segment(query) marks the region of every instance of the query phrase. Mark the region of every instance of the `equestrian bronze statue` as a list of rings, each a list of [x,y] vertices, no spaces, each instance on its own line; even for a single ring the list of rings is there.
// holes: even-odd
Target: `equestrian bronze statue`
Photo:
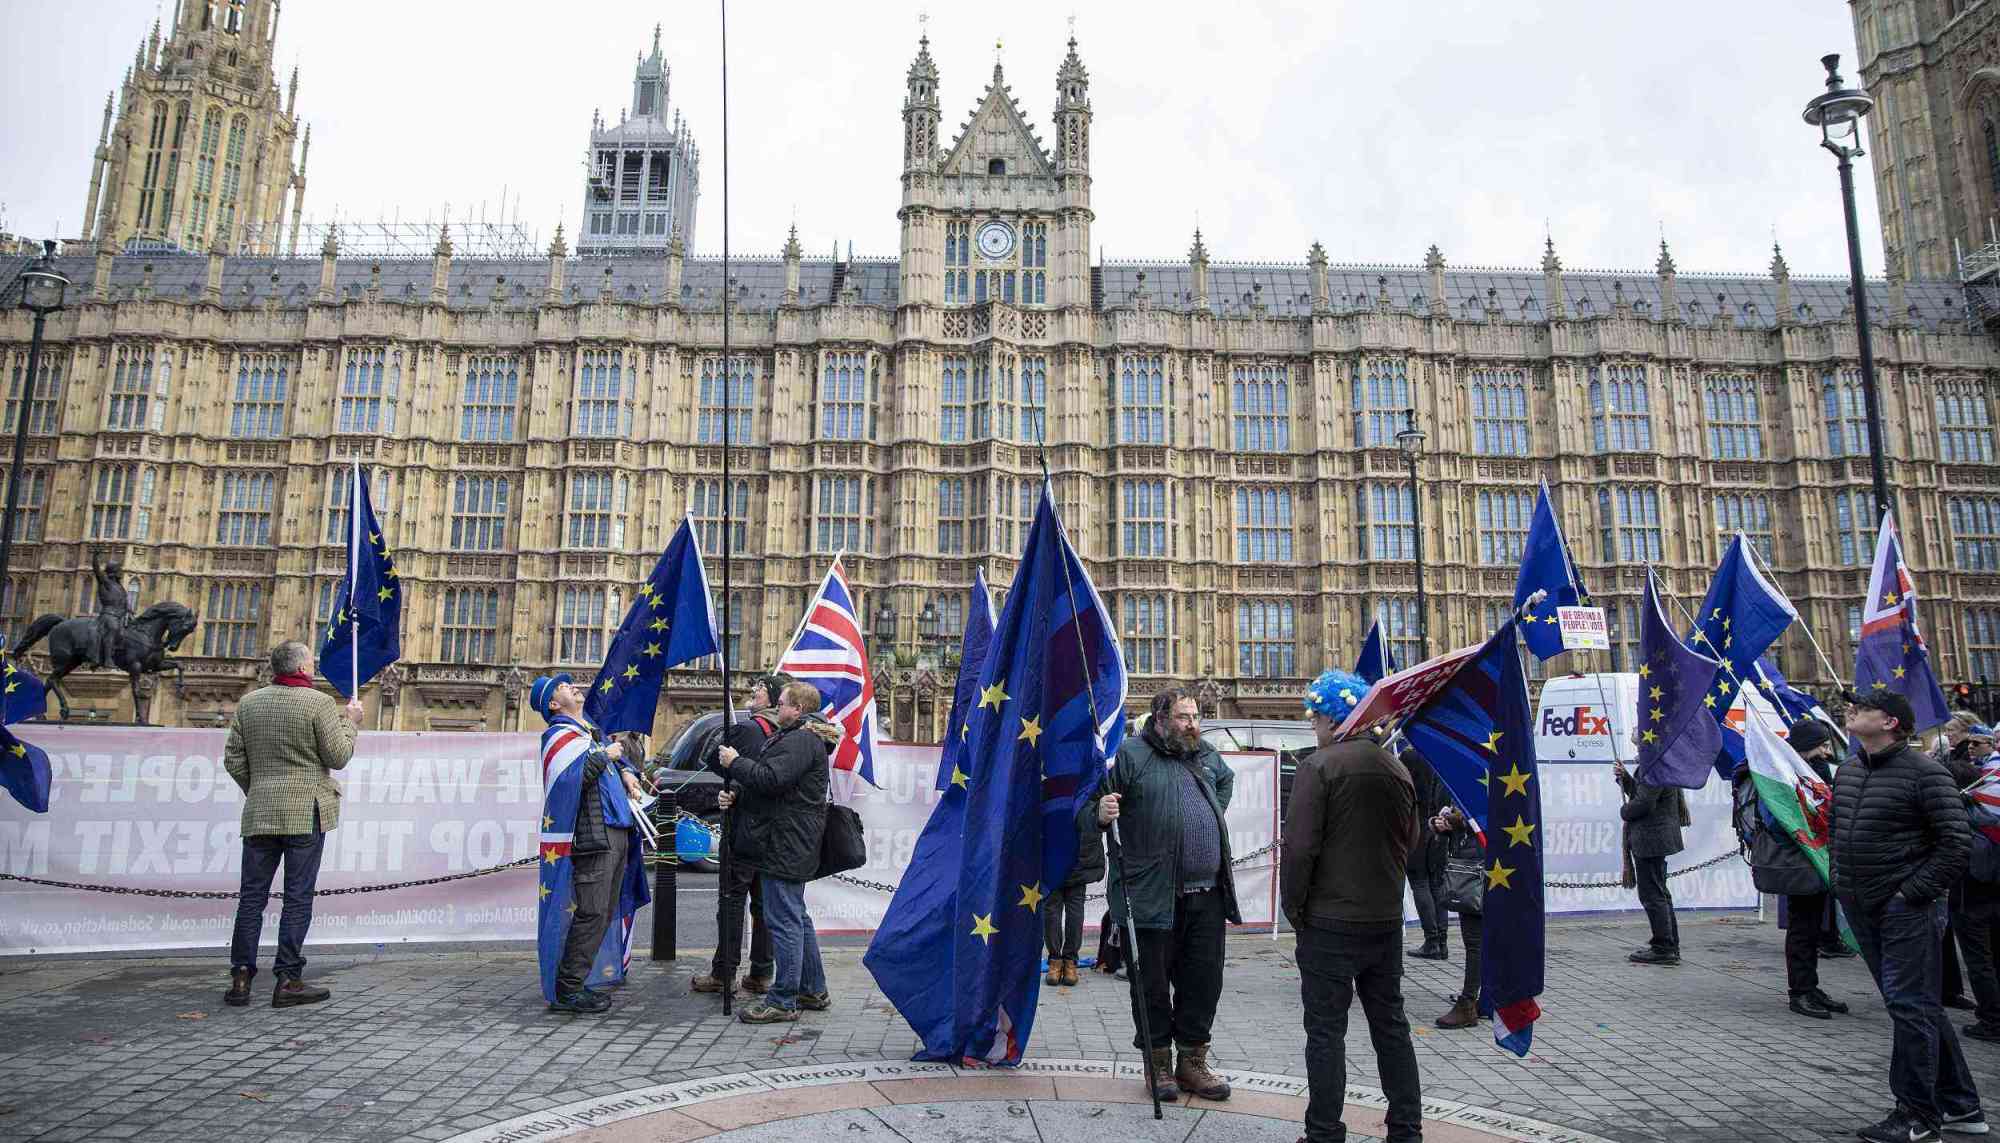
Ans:
[[[133,695],[135,720],[146,723],[139,685],[141,676],[181,671],[181,664],[170,656],[196,627],[197,617],[190,608],[171,601],[152,605],[135,617],[131,616],[129,598],[121,581],[122,568],[116,560],[100,565],[93,556],[92,575],[96,586],[98,612],[96,616],[68,618],[51,613],[35,618],[9,653],[18,659],[46,636],[51,667],[45,682],[56,695],[63,720],[70,719],[70,707],[60,681],[81,667],[123,671],[128,675]]]

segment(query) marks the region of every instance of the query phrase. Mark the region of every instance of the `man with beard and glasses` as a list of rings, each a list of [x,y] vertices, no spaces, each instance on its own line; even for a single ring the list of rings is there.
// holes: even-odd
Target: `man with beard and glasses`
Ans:
[[[1233,791],[1233,775],[1215,748],[1201,739],[1198,702],[1182,689],[1167,689],[1154,696],[1144,734],[1125,739],[1093,799],[1079,809],[1078,820],[1106,829],[1118,821],[1122,851],[1111,854],[1110,924],[1122,924],[1129,885],[1131,918],[1138,933],[1138,971],[1131,974],[1135,1025],[1144,1011],[1151,1043],[1135,1035],[1135,1047],[1153,1056],[1157,1095],[1163,1100],[1177,1099],[1182,1090],[1209,1100],[1227,1099],[1231,1086],[1208,1068],[1208,1049],[1223,976],[1225,923],[1242,923],[1230,869],[1229,840],[1224,815]]]

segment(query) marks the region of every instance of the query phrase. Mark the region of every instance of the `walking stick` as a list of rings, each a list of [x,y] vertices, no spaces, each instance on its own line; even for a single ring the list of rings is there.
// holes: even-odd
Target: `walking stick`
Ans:
[[[1125,900],[1124,926],[1128,949],[1127,961],[1131,987],[1139,998],[1135,1006],[1139,1035],[1145,1046],[1143,1054],[1145,1074],[1155,1120],[1164,1119],[1158,1091],[1150,1033],[1148,1007],[1142,975],[1137,933],[1126,865],[1123,856],[1122,838],[1118,822],[1115,818],[1110,824],[1112,842],[1116,852],[1119,886]]]

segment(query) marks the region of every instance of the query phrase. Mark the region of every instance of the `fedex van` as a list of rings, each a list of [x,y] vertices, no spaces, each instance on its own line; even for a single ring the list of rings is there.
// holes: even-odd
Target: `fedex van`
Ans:
[[[1637,757],[1632,735],[1637,713],[1640,679],[1634,673],[1600,673],[1552,677],[1543,684],[1536,714],[1535,745],[1538,762],[1611,762],[1615,758],[1631,766]],[[1762,696],[1749,689],[1739,692],[1727,716],[1728,724],[1740,731],[1751,711],[1776,728],[1780,737],[1785,735],[1783,719]],[[1751,706],[1746,712],[1746,697]]]

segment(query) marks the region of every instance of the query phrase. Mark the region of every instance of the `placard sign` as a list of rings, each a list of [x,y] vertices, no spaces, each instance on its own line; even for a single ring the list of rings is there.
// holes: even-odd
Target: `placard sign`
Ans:
[[[1359,736],[1371,730],[1400,720],[1419,708],[1447,684],[1467,661],[1476,656],[1483,647],[1482,642],[1442,655],[1383,678],[1373,685],[1336,732],[1337,737],[1343,739]]]
[[[1564,650],[1610,650],[1607,616],[1604,609],[1596,607],[1558,607],[1557,613]]]

